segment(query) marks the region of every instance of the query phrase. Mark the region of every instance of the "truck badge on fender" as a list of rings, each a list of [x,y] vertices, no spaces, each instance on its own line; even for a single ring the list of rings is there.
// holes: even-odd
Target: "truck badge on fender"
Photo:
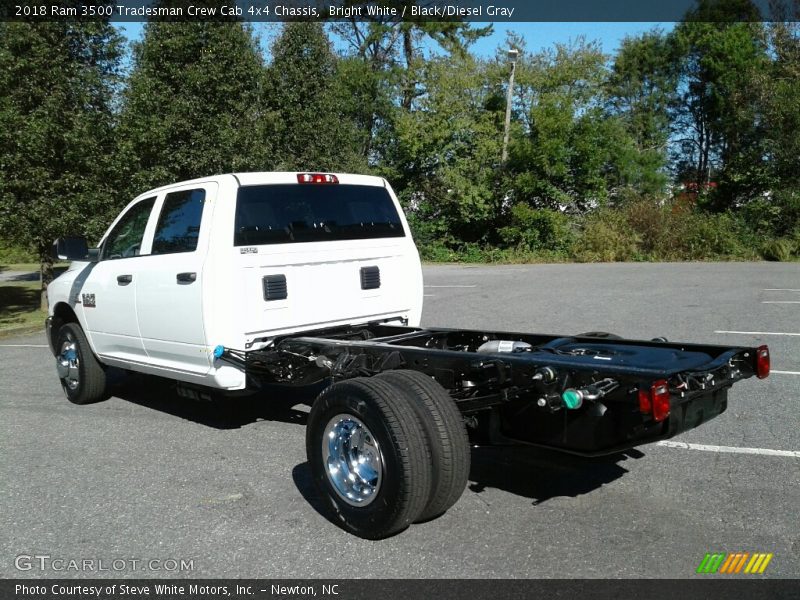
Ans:
[[[95,294],[91,294],[83,293],[82,296],[82,303],[85,308],[96,307]]]

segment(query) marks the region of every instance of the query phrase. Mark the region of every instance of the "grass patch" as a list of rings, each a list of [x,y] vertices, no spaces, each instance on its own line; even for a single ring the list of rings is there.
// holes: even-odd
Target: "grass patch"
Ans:
[[[22,262],[16,263],[0,262],[0,272],[9,271],[15,271],[34,272],[39,273],[41,264],[33,262]],[[64,270],[69,266],[70,262],[56,262],[54,265],[54,269],[59,269]],[[61,271],[57,271],[57,274]]]
[[[27,247],[10,244],[4,240],[0,240],[0,264],[11,263],[22,263],[35,261],[37,258],[36,254]]]
[[[37,263],[4,263],[0,265],[0,272],[5,271],[13,271],[40,272],[40,265]]]
[[[33,282],[6,282],[0,283],[0,336],[39,330],[43,328],[44,322],[47,315],[45,311],[40,310],[40,284],[37,280]]]

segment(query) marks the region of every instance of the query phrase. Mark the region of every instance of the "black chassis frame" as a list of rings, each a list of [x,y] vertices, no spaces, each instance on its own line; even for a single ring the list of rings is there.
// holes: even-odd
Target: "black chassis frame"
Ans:
[[[224,349],[221,358],[245,368],[249,390],[276,384],[299,386],[371,375],[394,369],[411,369],[430,375],[449,392],[470,427],[491,443],[529,443],[583,455],[604,455],[672,436],[717,416],[727,408],[727,389],[737,381],[756,374],[756,349],[750,348],[621,339],[600,334],[569,336],[439,328],[417,328],[377,323],[329,328],[276,337],[261,349],[246,351]],[[670,383],[670,418],[660,422],[639,410],[638,394],[661,379]],[[558,349],[578,344],[636,354],[636,364],[599,363],[591,356],[563,353]],[[566,410],[560,394],[567,388],[604,389],[601,397],[585,403],[579,410]],[[688,370],[677,365],[668,366],[657,362],[667,349],[674,353],[701,353],[710,359]],[[482,343],[494,340],[520,341],[532,345],[528,351],[487,354],[475,351]]]

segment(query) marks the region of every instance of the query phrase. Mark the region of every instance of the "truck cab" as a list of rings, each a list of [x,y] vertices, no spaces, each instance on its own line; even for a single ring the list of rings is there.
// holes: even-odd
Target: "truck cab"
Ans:
[[[419,257],[402,210],[389,184],[382,178],[351,174],[275,172],[228,174],[182,182],[145,192],[128,204],[103,235],[91,261],[83,257],[49,285],[48,339],[59,361],[58,333],[64,323],[77,322],[95,356],[103,364],[224,390],[240,390],[246,386],[245,374],[231,365],[215,363],[212,350],[217,346],[259,350],[278,336],[332,326],[377,323],[418,326],[422,307],[422,277]]]

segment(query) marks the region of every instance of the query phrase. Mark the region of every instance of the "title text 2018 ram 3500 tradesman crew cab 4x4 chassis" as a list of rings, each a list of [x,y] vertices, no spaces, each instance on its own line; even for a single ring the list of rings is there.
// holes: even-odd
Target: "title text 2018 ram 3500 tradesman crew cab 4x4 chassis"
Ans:
[[[113,222],[96,249],[89,250],[83,238],[62,238],[55,243],[58,256],[76,262],[49,286],[48,335],[65,395],[76,405],[104,399],[108,366],[174,379],[185,393],[209,388],[230,393],[253,392],[272,385],[329,384],[312,404],[306,432],[307,455],[316,484],[346,529],[367,539],[384,537],[445,512],[463,494],[469,471],[469,436],[481,442],[532,444],[585,455],[607,454],[673,436],[725,411],[728,390],[737,380],[769,373],[769,349],[626,340],[608,334],[554,335],[419,327],[423,293],[420,262],[405,217],[387,181],[376,177],[320,173],[246,173],[210,177],[159,188],[134,199]]]

